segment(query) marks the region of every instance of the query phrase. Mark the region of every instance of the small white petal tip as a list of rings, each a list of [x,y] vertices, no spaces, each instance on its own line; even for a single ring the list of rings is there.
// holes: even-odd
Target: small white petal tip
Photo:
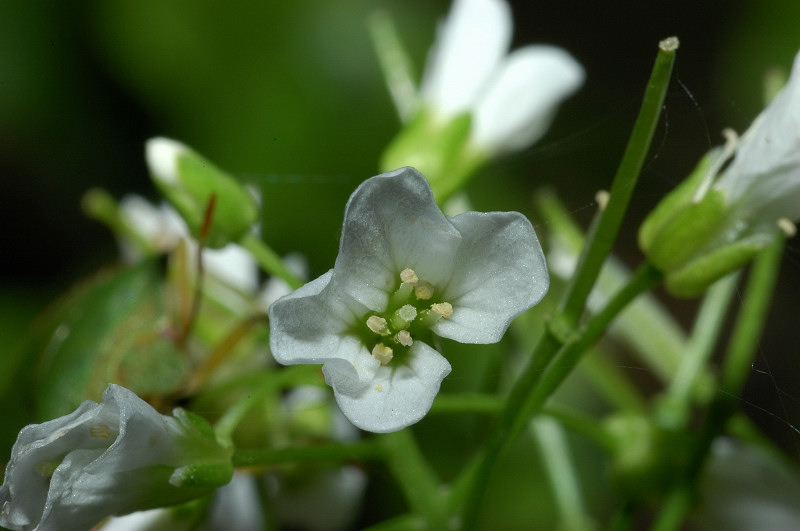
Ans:
[[[154,177],[161,180],[171,183],[176,183],[178,179],[177,170],[177,157],[187,151],[187,147],[178,141],[162,137],[157,137],[147,141],[146,146],[146,161]]]

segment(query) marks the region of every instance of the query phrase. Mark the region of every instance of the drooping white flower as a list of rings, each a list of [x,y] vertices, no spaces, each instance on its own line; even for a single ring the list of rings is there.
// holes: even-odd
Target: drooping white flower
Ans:
[[[492,343],[500,340],[513,318],[542,300],[549,283],[543,252],[530,222],[519,213],[488,213],[468,212],[449,219],[437,207],[427,180],[413,168],[403,168],[371,178],[361,184],[348,201],[338,256],[333,269],[270,306],[271,347],[274,358],[283,364],[322,363],[324,373],[344,414],[359,428],[376,432],[391,432],[417,422],[429,410],[442,380],[452,370],[447,360],[430,345],[433,334],[465,343]]]
[[[40,424],[30,425],[22,429],[13,448],[0,492],[0,525],[13,530],[31,530],[88,529],[108,516],[175,504],[206,494],[229,481],[233,471],[229,451],[218,444],[208,423],[178,408],[172,417],[161,415],[132,392],[123,387],[111,384],[104,393],[102,404],[85,400],[74,413]]]
[[[563,49],[545,45],[528,45],[508,53],[513,29],[513,22],[509,6],[504,0],[455,0],[447,17],[441,26],[430,53],[420,92],[422,105],[431,108],[442,121],[450,120],[462,113],[471,113],[473,121],[470,138],[478,148],[493,153],[524,149],[540,138],[547,130],[559,104],[579,88],[584,78],[583,68]]]

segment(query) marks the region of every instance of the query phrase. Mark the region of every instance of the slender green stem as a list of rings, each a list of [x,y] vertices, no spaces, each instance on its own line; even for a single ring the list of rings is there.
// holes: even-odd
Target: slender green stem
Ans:
[[[755,261],[750,273],[741,309],[737,317],[726,356],[722,376],[722,386],[724,391],[736,397],[740,393],[751,370],[751,365],[757,349],[769,309],[769,305],[774,291],[786,238],[783,233],[779,233],[772,244],[759,254]]]
[[[395,106],[402,121],[408,121],[418,106],[416,87],[411,59],[401,43],[394,24],[390,16],[385,11],[379,10],[372,13],[367,20],[367,27],[386,83]]]
[[[406,429],[384,435],[380,438],[384,451],[385,461],[395,479],[399,484],[413,512],[424,517],[428,523],[431,529],[440,529],[444,522],[444,497],[439,488],[440,482],[421,453],[410,429]]]
[[[304,446],[290,446],[282,448],[238,449],[233,454],[233,464],[237,467],[248,467],[284,464],[294,464],[304,462],[328,462],[337,463],[353,461],[378,460],[383,459],[385,454],[384,448],[373,439],[350,443],[329,443]]]
[[[293,289],[297,289],[305,283],[288,269],[283,261],[277,253],[264,242],[257,235],[250,233],[243,238],[240,243],[244,248],[250,251],[259,264],[262,269],[267,273],[282,279]]]
[[[615,241],[641,170],[648,153],[667,90],[677,47],[677,39],[671,38],[661,42],[640,110],[629,141],[611,187],[608,203],[590,227],[586,245],[579,259],[578,265],[561,308],[564,319],[570,323],[576,323],[583,312],[586,300],[594,285],[601,268]]]
[[[309,382],[318,378],[319,371],[317,366],[299,365],[290,367],[270,373],[258,389],[249,394],[246,399],[237,402],[227,410],[215,424],[215,433],[224,440],[231,440],[234,430],[252,407],[262,401],[270,394],[282,388]]]
[[[541,362],[542,357],[536,356],[514,385],[503,410],[497,420],[483,451],[478,457],[480,461],[464,505],[464,529],[472,529],[476,524],[479,508],[489,481],[492,469],[502,451],[521,432],[530,416],[541,407],[549,396],[572,370],[581,356],[603,333],[613,318],[638,295],[646,291],[658,283],[662,277],[661,273],[646,262],[634,275],[630,283],[613,298],[605,308],[591,319],[582,331],[578,332],[557,351],[556,359],[549,367]],[[549,343],[543,348],[550,349],[556,339],[546,336],[542,339]]]
[[[589,525],[590,520],[588,519],[580,489],[578,477],[570,456],[567,441],[563,431],[558,423],[552,419],[540,416],[531,421],[530,428],[540,447],[543,464],[551,485],[560,514],[563,528],[577,530]]]
[[[750,272],[742,305],[736,320],[723,367],[722,382],[722,391],[710,405],[706,421],[689,457],[682,480],[677,483],[668,495],[667,502],[655,522],[664,522],[658,526],[659,531],[679,530],[686,513],[691,507],[697,477],[701,472],[712,443],[725,429],[735,410],[735,399],[741,391],[756,352],[773,293],[785,241],[783,233],[776,235],[772,244],[757,256]]]
[[[717,342],[732,297],[736,291],[739,277],[738,272],[727,276],[713,284],[706,294],[694,324],[693,330],[682,363],[675,374],[667,392],[667,396],[660,410],[660,417],[665,426],[674,429],[683,429],[687,421],[692,399],[692,394],[699,379],[704,370]]]

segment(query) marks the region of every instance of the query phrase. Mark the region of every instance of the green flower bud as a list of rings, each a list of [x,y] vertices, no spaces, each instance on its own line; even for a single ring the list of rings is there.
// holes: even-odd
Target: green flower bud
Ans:
[[[159,137],[149,140],[146,145],[146,159],[154,182],[164,196],[182,216],[195,238],[201,239],[210,203],[215,201],[208,231],[205,237],[205,246],[216,249],[240,240],[258,220],[258,207],[255,200],[240,183],[186,146],[174,140]]]

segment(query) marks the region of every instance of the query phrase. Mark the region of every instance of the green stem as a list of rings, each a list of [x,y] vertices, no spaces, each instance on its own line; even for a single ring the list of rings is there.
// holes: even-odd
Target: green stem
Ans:
[[[304,282],[288,269],[279,255],[255,234],[249,233],[239,242],[244,248],[251,252],[251,253],[264,271],[285,281],[292,289],[296,289],[302,286]]]
[[[567,440],[559,424],[552,419],[540,416],[531,421],[531,430],[535,437],[541,450],[541,460],[550,481],[561,519],[561,528],[575,530],[588,527],[590,521],[587,517],[576,472],[569,454]]]
[[[472,529],[476,524],[481,502],[488,484],[493,467],[502,451],[521,432],[530,416],[539,409],[550,395],[574,368],[580,357],[603,333],[613,318],[638,295],[648,290],[660,281],[662,274],[646,262],[634,275],[630,283],[613,298],[605,308],[591,319],[583,330],[577,333],[558,350],[554,337],[546,335],[538,346],[548,350],[555,344],[556,360],[553,364],[542,363],[543,356],[535,356],[526,370],[522,373],[512,389],[504,409],[499,416],[482,453],[477,457],[480,461],[464,505],[464,529]]]
[[[667,392],[667,396],[660,410],[660,415],[663,425],[671,429],[683,429],[688,419],[692,398],[692,394],[700,377],[705,369],[717,342],[732,297],[735,293],[740,274],[734,273],[714,283],[705,295],[693,328],[682,363],[676,372]]]
[[[677,39],[671,38],[660,43],[658,53],[635,125],[611,187],[609,201],[590,228],[584,250],[579,259],[578,266],[561,307],[563,318],[569,323],[577,323],[584,309],[586,300],[594,285],[601,268],[615,241],[643,164],[646,159],[660,114],[668,86],[677,47]]]
[[[379,10],[372,13],[367,20],[367,27],[385,80],[391,96],[402,122],[408,121],[418,106],[417,90],[414,78],[412,63],[398,36],[395,26],[390,16],[385,11]]]
[[[249,467],[308,462],[316,463],[321,462],[337,463],[353,461],[378,460],[383,459],[385,454],[383,447],[374,440],[370,439],[353,443],[329,443],[304,446],[290,446],[282,448],[238,449],[233,454],[233,464],[237,467]]]
[[[679,529],[694,497],[694,489],[713,441],[724,431],[735,411],[736,398],[742,389],[758,346],[777,278],[786,237],[781,233],[776,236],[772,244],[760,253],[756,258],[750,272],[741,308],[737,317],[729,344],[722,372],[722,391],[710,405],[705,423],[688,460],[682,480],[675,485],[667,497],[667,502],[656,520],[659,531],[669,531]]]
[[[410,429],[405,429],[392,433],[383,435],[380,439],[384,452],[385,461],[393,476],[403,491],[412,512],[424,517],[428,523],[431,529],[441,529],[444,523],[444,498],[439,488],[440,482],[430,467],[419,449]]]
[[[303,384],[318,379],[319,371],[318,367],[314,365],[299,365],[272,372],[264,381],[259,388],[248,394],[247,398],[236,403],[228,409],[216,423],[214,429],[218,437],[230,441],[237,426],[252,407],[262,401],[270,394],[282,388]]]
[[[751,365],[757,349],[769,309],[769,305],[774,291],[786,238],[783,233],[779,233],[772,244],[758,255],[750,272],[742,306],[736,320],[726,356],[722,376],[722,391],[738,397],[751,370]]]

